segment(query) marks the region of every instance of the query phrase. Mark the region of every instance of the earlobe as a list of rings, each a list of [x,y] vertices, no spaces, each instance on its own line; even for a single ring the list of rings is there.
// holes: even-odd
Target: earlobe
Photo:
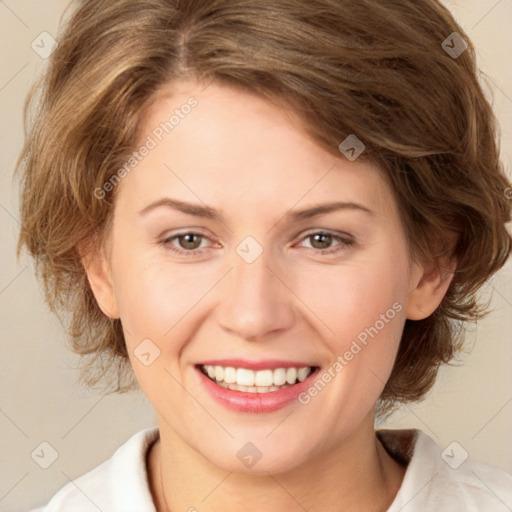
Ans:
[[[105,315],[113,319],[119,318],[119,314],[116,302],[106,256],[103,250],[96,249],[87,252],[82,258],[82,264],[86,272],[91,289],[100,308]]]
[[[426,318],[432,314],[438,307],[446,293],[453,278],[456,267],[456,262],[454,258],[452,261],[445,260],[441,262],[439,268],[435,267],[424,269],[420,272],[421,276],[415,287],[409,294],[406,309],[406,318],[412,320],[421,320]]]

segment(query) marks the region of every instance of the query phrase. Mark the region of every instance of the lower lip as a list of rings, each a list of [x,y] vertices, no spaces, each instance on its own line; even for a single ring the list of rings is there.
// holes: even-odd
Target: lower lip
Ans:
[[[284,407],[297,399],[298,395],[304,391],[311,385],[312,379],[318,372],[318,369],[314,370],[304,381],[289,387],[276,391],[264,393],[254,393],[235,391],[218,385],[202,373],[201,369],[196,368],[203,386],[212,397],[218,402],[229,409],[237,412],[260,413],[272,412],[280,409]]]

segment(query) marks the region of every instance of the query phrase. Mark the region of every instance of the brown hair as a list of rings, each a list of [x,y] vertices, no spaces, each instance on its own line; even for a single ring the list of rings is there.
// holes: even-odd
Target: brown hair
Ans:
[[[80,242],[104,238],[111,217],[114,191],[100,201],[93,193],[113,176],[134,150],[141,117],[163,84],[188,77],[201,82],[215,81],[255,93],[272,102],[289,105],[298,113],[311,137],[339,157],[338,144],[353,133],[367,146],[362,156],[379,164],[393,187],[413,260],[438,264],[440,254],[454,254],[458,265],[449,288],[438,309],[425,320],[406,322],[396,362],[379,402],[383,411],[400,402],[419,399],[432,387],[439,365],[450,361],[461,348],[464,332],[460,325],[488,312],[477,300],[476,292],[487,279],[504,265],[511,251],[512,241],[505,225],[511,218],[511,206],[505,195],[510,186],[500,165],[495,118],[479,83],[472,43],[448,11],[436,0],[357,1],[337,0],[85,0],[77,2],[44,76],[26,103],[35,107],[18,168],[22,175],[21,228],[18,251],[25,245],[34,258],[52,311],[69,313],[67,321],[74,351],[89,356],[82,375],[89,386],[110,375],[110,390],[125,391],[135,382],[128,361],[120,320],[111,320],[100,311],[89,286],[78,249]],[[454,46],[453,32],[469,46],[459,55],[450,55],[443,40]],[[449,245],[449,234],[455,235],[455,245]]]

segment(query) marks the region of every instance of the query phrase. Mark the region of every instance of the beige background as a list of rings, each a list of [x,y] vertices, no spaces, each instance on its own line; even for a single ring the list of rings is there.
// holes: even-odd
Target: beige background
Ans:
[[[27,256],[16,262],[15,245],[19,225],[16,187],[11,183],[13,166],[23,138],[21,115],[23,101],[29,85],[46,62],[31,49],[31,42],[44,30],[56,37],[59,18],[66,2],[37,0],[0,0],[0,108],[2,114],[0,128],[0,341],[1,345],[0,366],[0,511],[20,511],[47,501],[63,485],[102,462],[133,433],[156,422],[152,408],[140,392],[119,396],[102,397],[83,390],[76,383],[76,359],[65,347],[65,336],[58,322],[48,311],[34,278],[33,267]],[[484,295],[491,294],[495,311],[468,334],[468,353],[464,358],[464,366],[443,368],[434,391],[422,404],[406,407],[389,420],[387,427],[419,427],[434,438],[443,449],[455,440],[474,458],[512,472],[512,265],[511,261],[483,290]],[[502,128],[502,157],[509,170],[512,153],[512,68],[510,56],[512,45],[512,0],[450,0],[446,2],[477,46],[480,66],[488,74]],[[46,470],[39,467],[30,456],[43,440],[49,442],[59,454],[55,463]]]

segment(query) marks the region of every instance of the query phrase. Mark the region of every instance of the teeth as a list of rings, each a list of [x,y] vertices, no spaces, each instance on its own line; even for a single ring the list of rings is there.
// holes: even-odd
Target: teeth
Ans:
[[[244,368],[224,367],[220,366],[202,365],[203,372],[220,385],[227,388],[239,391],[258,393],[262,393],[282,389],[303,381],[312,371],[312,367],[288,368],[284,368],[268,369],[256,371]]]
[[[224,382],[228,383],[229,384],[236,383],[236,369],[232,367],[226,367],[224,370]],[[208,374],[210,373],[209,371]]]
[[[286,374],[286,380],[288,384],[293,384],[296,382],[297,376],[297,372],[296,368],[288,368]]]
[[[258,386],[265,386],[267,387],[272,385],[273,383],[273,374],[272,370],[262,370],[264,371],[259,371],[255,372],[255,384]]]
[[[300,382],[301,382],[306,379],[310,372],[310,368],[306,368],[301,368],[298,370],[297,377]]]
[[[254,386],[255,380],[255,373],[251,370],[246,369],[242,368],[236,369],[236,383],[247,386]],[[217,366],[216,369],[216,377],[217,375],[217,368],[222,368]]]
[[[223,381],[221,382],[217,382],[217,384],[223,387],[226,387],[232,390],[244,392],[257,393],[266,393],[275,391],[286,388],[291,386],[290,385],[280,386],[245,386],[237,384],[227,384]]]
[[[279,368],[273,371],[273,384],[277,386],[280,386],[286,383],[286,369],[282,368]],[[309,367],[307,370],[309,371]]]

